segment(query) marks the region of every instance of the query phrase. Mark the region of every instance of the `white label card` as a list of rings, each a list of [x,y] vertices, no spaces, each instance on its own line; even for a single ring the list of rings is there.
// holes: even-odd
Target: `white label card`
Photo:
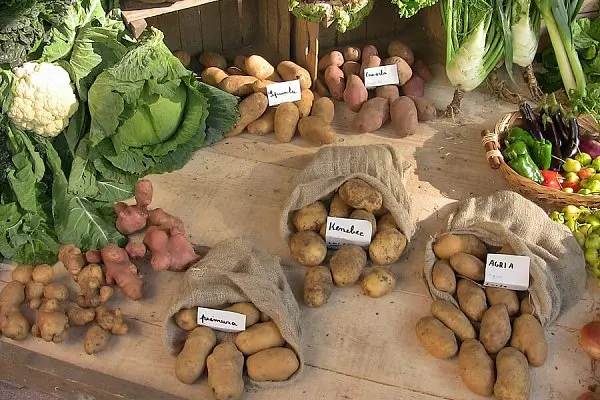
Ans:
[[[208,308],[198,307],[197,322],[199,325],[206,326],[219,331],[228,332],[240,332],[245,330],[246,322],[246,315],[234,312]]]
[[[397,64],[391,65],[385,65],[377,67],[369,68],[364,69],[364,79],[365,85],[368,89],[388,85],[398,85],[399,83]]]
[[[290,102],[295,102],[301,100],[301,89],[299,80],[295,80],[293,81],[289,81],[276,83],[268,85],[266,87],[269,106],[275,106],[283,103]]]
[[[354,219],[343,218],[327,217],[326,238],[327,247],[335,249],[350,245],[358,245],[362,247],[370,246],[372,233],[372,225],[370,221]]]
[[[530,258],[525,256],[519,256],[503,254],[488,254],[485,267],[485,277],[484,286],[496,287],[519,291],[528,289],[530,276],[529,274],[530,262]]]

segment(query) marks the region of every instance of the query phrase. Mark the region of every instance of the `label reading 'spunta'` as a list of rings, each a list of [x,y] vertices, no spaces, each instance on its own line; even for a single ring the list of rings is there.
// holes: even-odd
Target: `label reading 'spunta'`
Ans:
[[[275,83],[266,86],[268,101],[270,106],[275,106],[283,103],[290,102],[295,102],[301,100],[301,89],[299,80],[293,80],[295,81],[290,81]]]
[[[234,312],[214,309],[198,307],[197,320],[198,325],[206,326],[219,331],[230,332],[240,332],[245,330],[246,320],[246,315]]]
[[[370,221],[354,219],[343,218],[327,217],[326,236],[327,248],[337,249],[349,245],[358,245],[362,247],[370,246],[372,233],[372,225]]]

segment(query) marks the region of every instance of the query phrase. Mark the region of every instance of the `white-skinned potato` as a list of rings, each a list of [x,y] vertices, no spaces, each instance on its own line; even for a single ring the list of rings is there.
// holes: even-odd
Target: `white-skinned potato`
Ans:
[[[330,205],[329,216],[339,218],[348,218],[353,211],[352,207],[348,206],[340,197],[337,192],[332,199]]]
[[[493,395],[493,390],[496,378],[494,361],[490,358],[485,349],[480,342],[475,339],[468,339],[462,343],[458,357],[461,377],[466,386],[474,393],[482,396],[489,397]]]
[[[331,258],[330,265],[332,275],[334,283],[339,287],[344,287],[353,285],[358,281],[366,265],[367,260],[367,256],[364,250],[359,245],[352,245],[343,247],[336,251]]]
[[[462,341],[469,339],[475,339],[477,336],[473,326],[467,317],[462,311],[446,300],[437,300],[432,303],[431,310],[432,316],[436,318],[455,333],[458,338]]]
[[[278,347],[264,350],[250,356],[246,361],[248,376],[255,381],[285,381],[297,371],[299,367],[299,361],[293,350],[282,347]]]
[[[486,287],[485,290],[486,296],[490,305],[492,306],[498,304],[504,304],[507,309],[508,315],[512,317],[519,312],[520,305],[518,297],[516,292],[512,290],[502,288]]]
[[[201,64],[206,68],[211,67],[216,67],[224,71],[227,67],[227,61],[222,55],[215,52],[205,52],[200,55],[198,59]]]
[[[326,207],[321,201],[317,201],[301,209],[294,211],[292,218],[292,222],[297,231],[302,231],[309,230],[317,232],[324,223],[326,222],[328,214]]]
[[[311,88],[312,83],[312,79],[308,71],[296,64],[291,61],[284,61],[279,63],[277,67],[277,72],[281,78],[286,81],[300,80],[300,84],[302,90]]]
[[[513,331],[510,345],[520,351],[526,356],[528,361],[531,366],[536,367],[542,366],[546,361],[548,353],[548,345],[543,328],[537,318],[530,314],[523,314],[515,319],[513,323]]]
[[[485,277],[485,264],[481,260],[474,256],[466,253],[458,253],[449,258],[449,261],[451,266],[458,274],[476,281],[483,281]]]
[[[277,141],[281,143],[289,143],[292,139],[296,132],[300,118],[300,112],[297,106],[292,103],[283,103],[277,107],[274,117],[274,134]]]
[[[251,55],[244,60],[244,66],[243,70],[250,75],[255,77],[261,80],[265,80],[272,76],[275,71],[275,69],[267,60],[262,57],[258,55]]]
[[[251,355],[263,350],[276,347],[280,347],[284,345],[285,341],[280,332],[278,327],[273,321],[257,323],[244,331],[237,334],[235,338],[235,344],[240,351],[246,356]]]
[[[377,264],[384,265],[391,264],[397,261],[403,253],[407,245],[407,237],[399,231],[394,229],[386,229],[376,234],[369,247],[369,253],[371,261]]]
[[[369,297],[376,298],[382,297],[391,292],[395,286],[396,282],[395,276],[389,268],[383,267],[373,267],[366,275],[363,279],[361,284],[362,292]]]
[[[481,321],[483,315],[487,309],[487,300],[483,289],[471,281],[464,279],[458,281],[457,290],[457,295],[459,304],[462,311],[473,321]]]
[[[377,224],[375,216],[371,213],[367,211],[358,209],[360,210],[355,210],[351,213],[349,218],[353,219],[364,220],[368,221],[371,223],[372,229],[371,237],[373,238],[375,235],[377,231]]]
[[[336,132],[323,118],[315,116],[309,116],[301,119],[298,123],[298,131],[301,137],[314,144],[321,145],[334,143],[337,136]]]
[[[241,303],[236,303],[224,309],[224,311],[229,311],[245,315],[246,316],[245,327],[248,328],[252,326],[258,322],[260,318],[260,310],[253,304],[249,302],[239,302]]]
[[[475,235],[462,235],[446,234],[433,244],[433,249],[436,256],[441,259],[450,259],[453,255],[461,252],[470,254],[482,260],[486,259],[487,253],[487,248],[484,243],[479,240]]]
[[[297,107],[299,111],[299,118],[303,118],[310,115],[314,100],[314,94],[310,89],[306,89],[301,91],[301,100],[294,102]]]
[[[333,281],[330,269],[324,266],[314,266],[307,269],[304,281],[304,291],[303,295],[305,304],[312,308],[320,307],[327,303],[331,295],[333,287]]]
[[[370,212],[374,212],[378,210],[382,207],[383,199],[382,194],[377,190],[367,183],[359,179],[353,178],[345,182],[340,188],[338,194],[343,201],[351,207],[358,209],[362,209]]]
[[[521,301],[520,306],[520,310],[521,314],[532,314],[534,313],[534,309],[531,301],[528,295]]]
[[[394,218],[390,212],[385,212],[379,219],[377,222],[377,229],[378,231],[382,231],[389,228],[399,230],[398,226]]]
[[[452,294],[456,293],[456,285],[457,287],[456,277],[454,271],[447,260],[437,260],[433,267],[432,274],[432,280],[434,285],[438,290]]]
[[[223,80],[229,76],[226,72],[216,67],[210,67],[202,70],[201,77],[202,81],[209,85],[213,86],[218,87]]]
[[[331,123],[334,117],[335,113],[335,108],[334,104],[330,98],[326,97],[321,97],[321,98],[314,100],[311,112],[311,116],[315,116],[320,117],[327,123]]]
[[[209,356],[216,344],[216,337],[213,330],[204,326],[200,326],[193,329],[189,334],[182,351],[176,358],[175,367],[175,374],[178,380],[186,384],[193,384],[202,374],[206,366],[207,357]]]
[[[499,352],[496,358],[496,362],[497,378],[494,387],[494,395],[499,400],[527,400],[530,398],[531,386],[531,379],[528,362],[525,356],[519,351],[512,347],[506,347]]]
[[[416,333],[420,342],[427,351],[436,358],[444,359],[448,359],[457,354],[458,346],[454,333],[441,322],[433,317],[427,316],[420,319],[416,325]]]
[[[241,398],[244,392],[244,381],[243,377],[244,357],[232,342],[225,342],[216,346],[213,352],[207,359],[208,381],[208,386],[213,393],[215,400],[237,400]]]
[[[274,120],[276,109],[271,107],[265,111],[261,117],[247,126],[247,131],[252,134],[261,135],[265,135],[270,133],[274,131]]]
[[[198,326],[197,321],[197,308],[185,308],[178,311],[174,316],[175,322],[179,328],[188,331],[192,330]]]
[[[312,231],[301,231],[291,235],[289,243],[290,251],[293,258],[299,263],[306,266],[316,266],[321,264],[324,260],[327,254],[327,248],[324,239],[318,234]]]
[[[503,348],[504,348],[510,339],[512,330],[509,317],[506,306],[503,304],[496,304],[487,309],[483,315],[480,326],[480,334],[479,339],[489,354],[496,354]]]

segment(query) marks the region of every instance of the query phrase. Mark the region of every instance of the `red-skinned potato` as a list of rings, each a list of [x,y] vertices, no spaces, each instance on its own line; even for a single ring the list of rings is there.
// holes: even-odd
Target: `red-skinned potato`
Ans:
[[[412,65],[414,61],[414,54],[411,48],[407,45],[399,41],[395,41],[390,42],[388,49],[388,55],[391,57],[397,56],[403,59],[410,65]]]
[[[339,101],[343,100],[343,95],[345,88],[345,80],[343,71],[337,66],[331,65],[325,71],[324,75],[327,86],[333,98]]]
[[[377,97],[366,101],[360,110],[353,120],[353,128],[358,133],[374,132],[380,128],[389,120],[390,112],[389,104],[387,99]]]
[[[401,96],[393,102],[390,108],[390,114],[394,131],[399,137],[405,137],[414,133],[418,126],[417,110],[414,102],[409,97]]]
[[[414,73],[424,79],[425,82],[430,82],[433,78],[433,76],[428,66],[421,60],[416,60],[411,67]]]
[[[422,78],[417,75],[413,75],[402,87],[402,91],[405,96],[424,97],[424,86],[425,82]]]
[[[362,62],[366,61],[369,57],[374,56],[378,56],[379,54],[377,48],[373,45],[368,45],[363,48],[362,52],[362,56],[361,60]]]
[[[357,62],[353,61],[346,61],[342,67],[342,69],[347,80],[351,75],[359,75],[361,70],[361,64]]]
[[[346,62],[351,61],[357,62],[361,60],[361,52],[360,48],[353,46],[345,46],[343,50],[343,55],[344,59]]]
[[[344,101],[353,112],[358,112],[361,108],[364,102],[368,101],[368,93],[366,88],[362,80],[356,75],[352,75],[348,77],[346,87],[344,91],[343,96]]]
[[[399,97],[399,91],[397,86],[393,85],[388,85],[384,86],[380,86],[376,88],[376,97],[387,98],[390,105]]]
[[[370,68],[377,67],[381,65],[381,59],[377,56],[371,56],[366,59],[363,62],[361,66],[360,73],[360,77],[364,79],[364,71],[366,68]]]
[[[337,51],[331,51],[323,56],[319,61],[318,66],[318,71],[323,71],[327,69],[330,65],[334,65],[340,68],[344,63],[344,58],[341,52]]]
[[[422,97],[408,96],[414,103],[416,107],[418,120],[420,122],[425,122],[433,120],[437,117],[437,110],[434,105]]]
[[[400,85],[402,86],[412,78],[413,72],[410,66],[405,60],[400,57],[396,56],[395,57],[391,57],[383,61],[384,65],[391,65],[395,64],[397,67],[399,82]]]
[[[600,400],[600,393],[588,392],[581,395],[576,399],[578,400]]]

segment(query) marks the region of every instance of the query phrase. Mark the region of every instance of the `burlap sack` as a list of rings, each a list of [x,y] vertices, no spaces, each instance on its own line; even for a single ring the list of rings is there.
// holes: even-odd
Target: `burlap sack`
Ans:
[[[283,237],[287,242],[289,235],[296,231],[291,223],[291,213],[325,197],[349,179],[358,178],[366,182],[381,192],[383,197],[383,205],[392,215],[401,231],[410,241],[415,229],[413,221],[411,199],[405,188],[407,172],[411,165],[391,146],[381,144],[377,145],[324,147],[316,153],[313,160],[296,176],[292,185],[293,189],[284,207],[280,223]]]
[[[300,368],[285,382],[256,382],[249,379],[247,380],[258,387],[278,387],[297,380],[303,371],[303,355],[301,343],[302,334],[299,307],[283,272],[279,258],[255,249],[247,240],[240,238],[224,240],[212,248],[203,259],[186,271],[178,292],[173,294],[164,325],[164,340],[170,352],[174,354],[179,352],[185,340],[186,333],[175,324],[173,317],[180,309],[195,307],[219,308],[233,303],[250,302],[267,315],[276,323],[283,337],[300,360]],[[218,332],[217,337],[219,341],[233,340],[233,334]]]
[[[508,243],[514,250],[515,254],[530,257],[530,280],[529,295],[534,307],[534,312],[544,327],[552,324],[561,314],[578,301],[586,285],[585,261],[583,251],[568,228],[551,220],[543,209],[513,191],[502,191],[491,195],[469,199],[459,203],[457,210],[450,214],[445,229],[445,233],[464,234],[473,234],[489,246],[501,247]],[[432,281],[432,272],[436,259],[432,245],[439,238],[435,238],[428,242],[425,251],[424,279],[433,298],[446,300],[459,307],[452,295],[436,289]]]

